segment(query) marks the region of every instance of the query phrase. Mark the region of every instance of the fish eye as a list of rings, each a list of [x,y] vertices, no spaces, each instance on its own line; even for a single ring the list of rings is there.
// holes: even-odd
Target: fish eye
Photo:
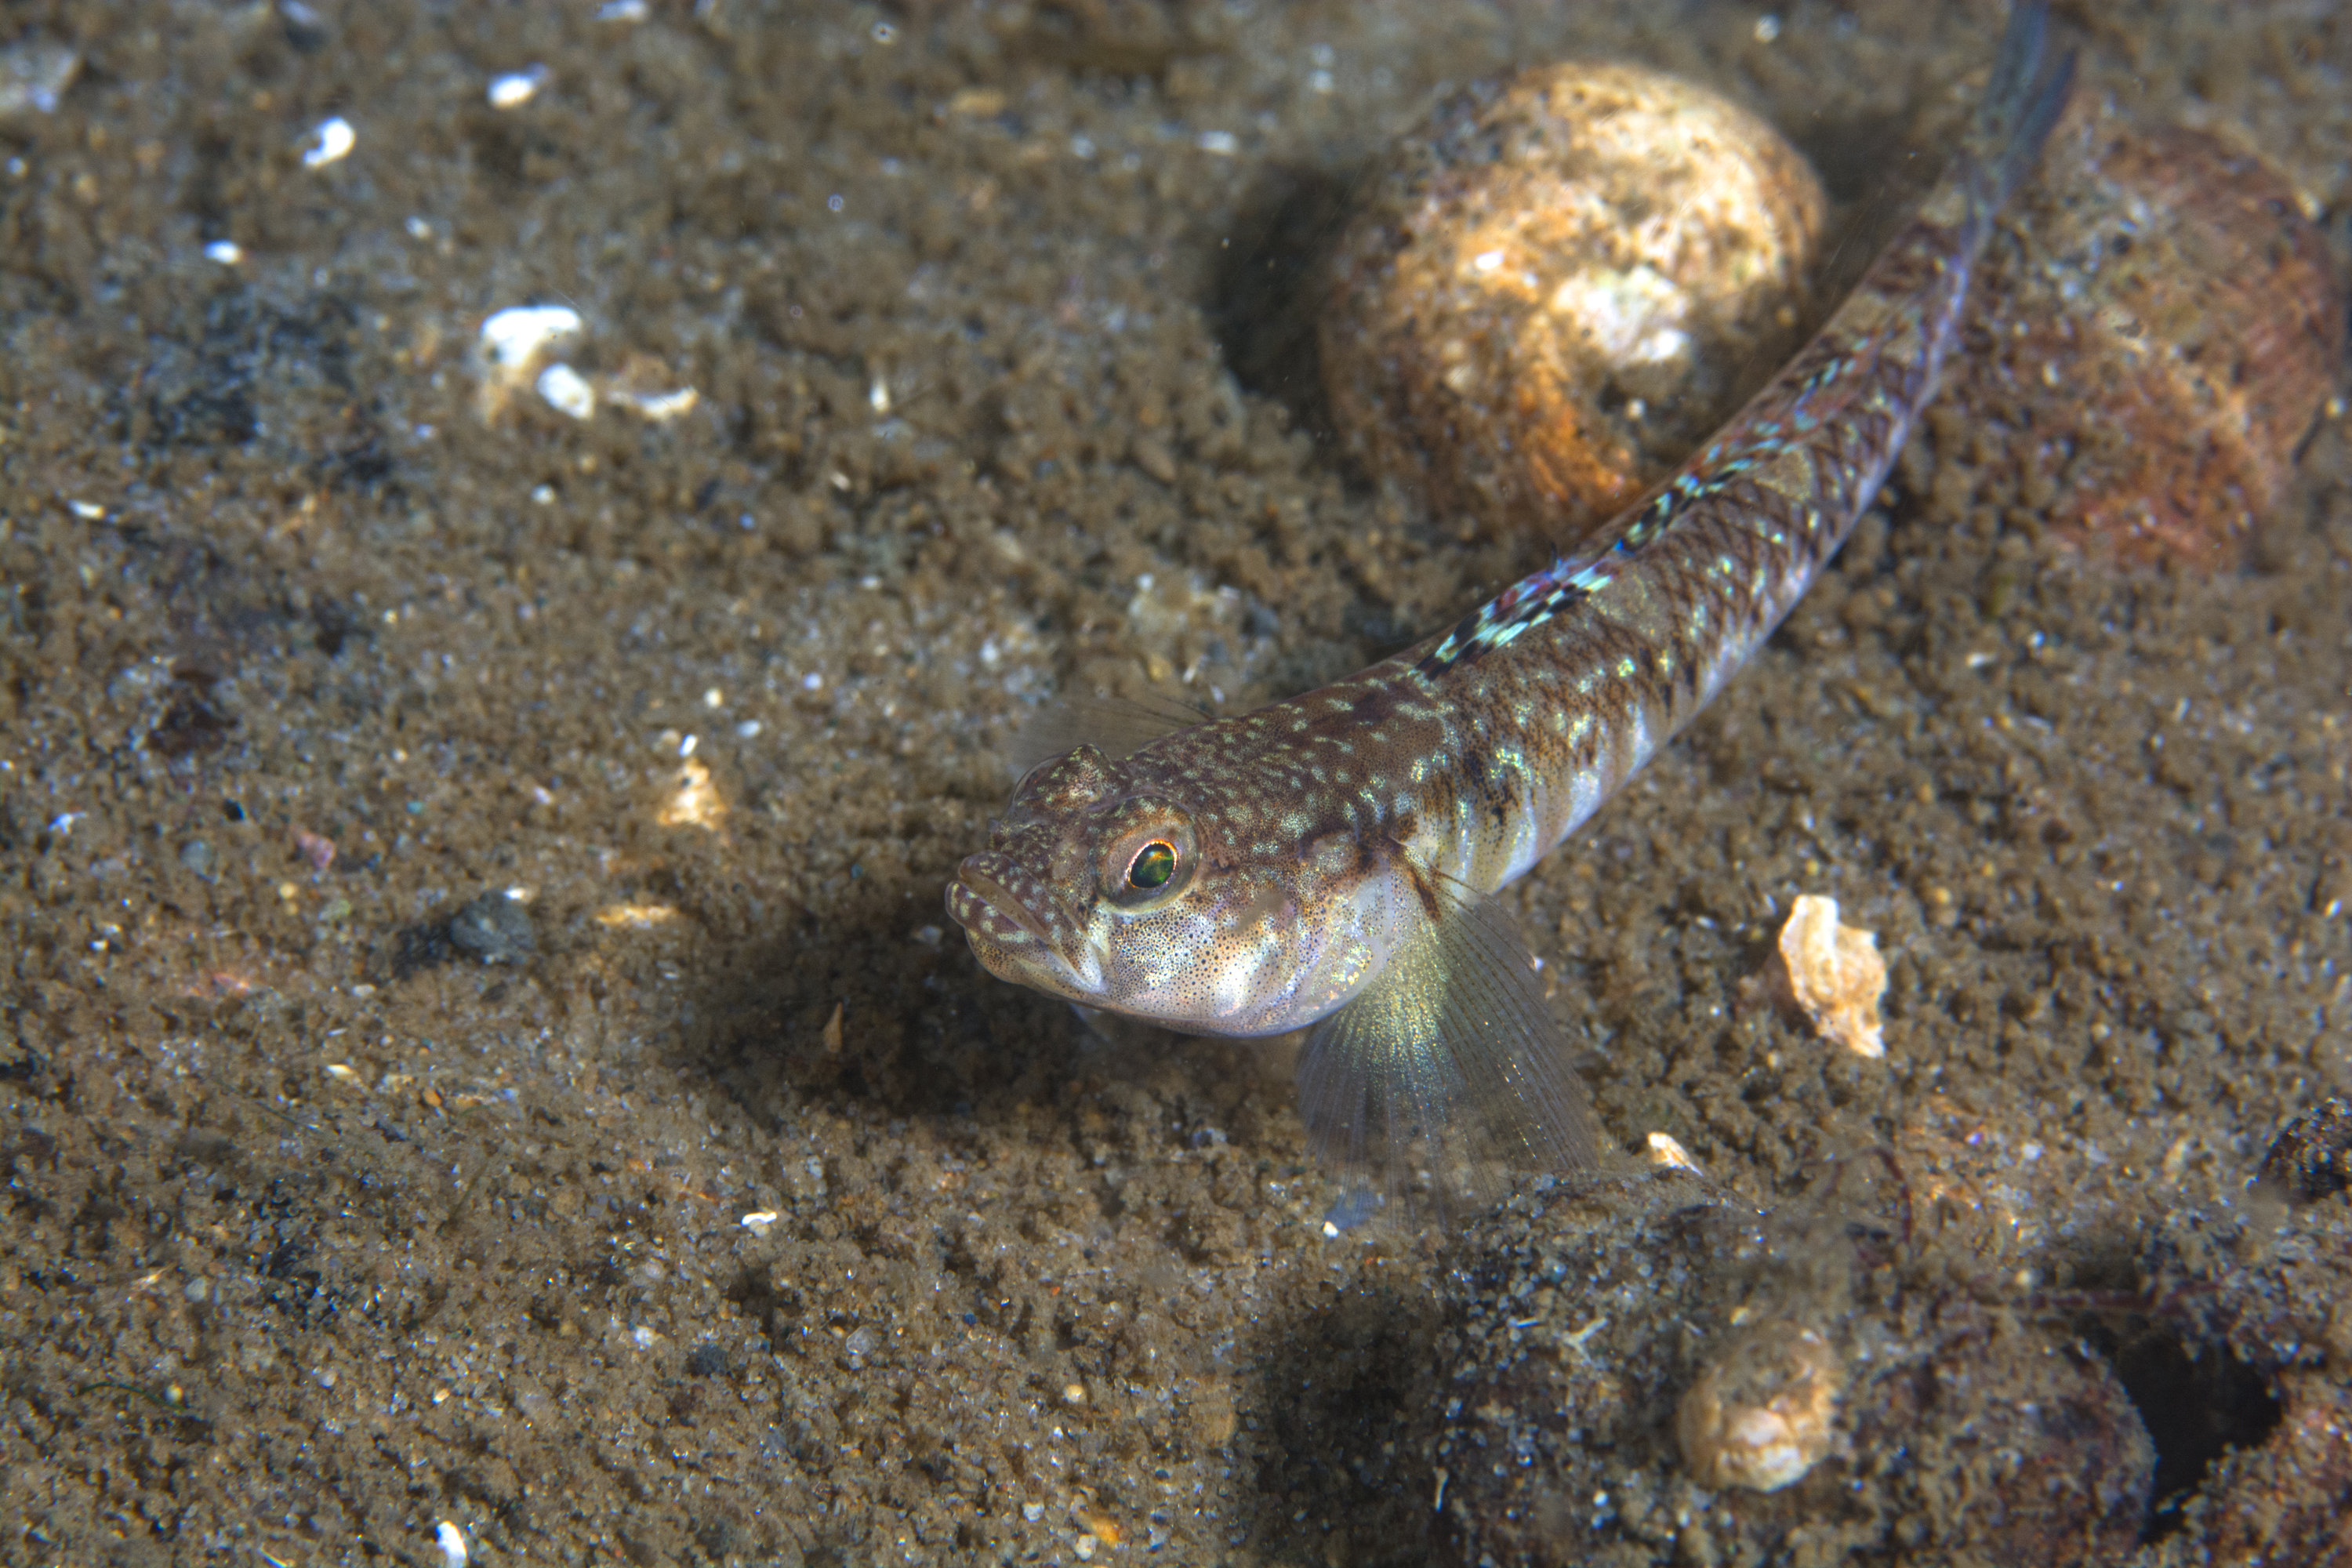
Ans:
[[[1126,875],[1127,884],[1136,890],[1147,892],[1156,891],[1166,885],[1174,873],[1177,862],[1176,851],[1171,844],[1161,840],[1153,840],[1139,847],[1129,865]]]
[[[1101,897],[1118,908],[1132,913],[1149,912],[1180,897],[1192,879],[1200,861],[1194,831],[1183,811],[1156,799],[1133,799],[1122,804],[1107,825],[1097,864]]]

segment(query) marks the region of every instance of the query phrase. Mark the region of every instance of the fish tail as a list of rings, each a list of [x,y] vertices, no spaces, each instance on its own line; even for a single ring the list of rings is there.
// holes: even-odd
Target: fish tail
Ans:
[[[1994,218],[2032,169],[2042,147],[2066,104],[2076,59],[2070,50],[2045,69],[2048,0],[2018,0],[2011,11],[1985,92],[1959,149],[1954,176],[1965,202],[1962,227],[1968,251],[1972,252],[1987,239]]]

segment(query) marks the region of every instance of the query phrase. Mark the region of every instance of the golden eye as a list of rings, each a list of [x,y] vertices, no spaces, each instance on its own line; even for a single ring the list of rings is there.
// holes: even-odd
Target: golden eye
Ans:
[[[1136,852],[1128,868],[1126,878],[1129,886],[1139,891],[1154,891],[1165,886],[1173,875],[1177,865],[1175,847],[1164,841],[1154,840],[1144,845]]]
[[[1149,914],[1180,897],[1203,865],[1195,833],[1183,811],[1158,800],[1138,797],[1119,804],[1103,825],[1097,865],[1100,896],[1112,907],[1130,914]]]

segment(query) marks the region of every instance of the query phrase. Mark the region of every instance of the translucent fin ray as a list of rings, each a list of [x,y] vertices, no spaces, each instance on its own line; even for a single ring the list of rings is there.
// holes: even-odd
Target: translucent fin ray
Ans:
[[[1302,1111],[1315,1151],[1353,1188],[1370,1187],[1410,1210],[1425,1199],[1441,1212],[1490,1201],[1507,1190],[1513,1173],[1564,1173],[1600,1163],[1601,1149],[1585,1089],[1570,1064],[1567,1040],[1545,1004],[1524,947],[1506,913],[1492,899],[1454,893],[1440,918],[1401,951],[1362,994],[1310,1030],[1298,1068]]]

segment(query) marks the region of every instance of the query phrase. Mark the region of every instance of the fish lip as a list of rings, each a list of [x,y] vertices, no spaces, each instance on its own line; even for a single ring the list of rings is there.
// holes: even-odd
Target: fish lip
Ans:
[[[1007,857],[992,851],[972,855],[961,863],[945,895],[948,912],[965,931],[986,967],[1003,978],[1044,988],[1045,983],[1077,999],[1095,995],[1101,986],[1088,982],[1084,969],[1055,934],[1056,924],[1076,938],[1079,929],[1050,890]],[[1051,914],[1039,912],[1041,903]]]

